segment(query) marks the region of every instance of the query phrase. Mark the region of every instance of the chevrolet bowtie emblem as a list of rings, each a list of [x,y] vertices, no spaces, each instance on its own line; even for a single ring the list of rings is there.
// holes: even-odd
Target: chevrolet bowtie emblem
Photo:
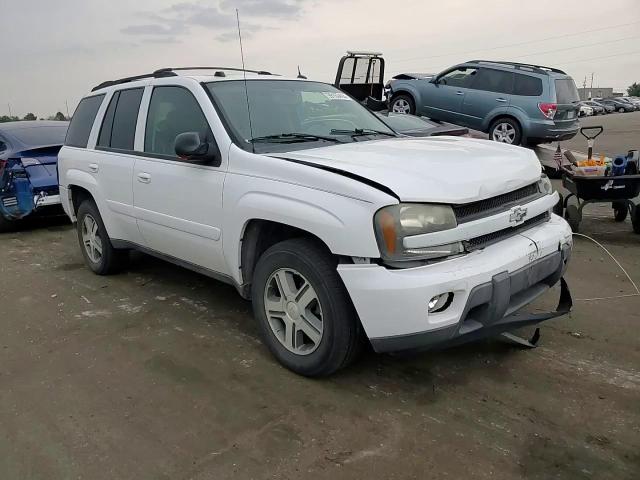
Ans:
[[[511,223],[519,223],[526,217],[527,213],[527,208],[523,208],[523,207],[518,206],[513,208],[512,208],[510,212],[509,221]]]

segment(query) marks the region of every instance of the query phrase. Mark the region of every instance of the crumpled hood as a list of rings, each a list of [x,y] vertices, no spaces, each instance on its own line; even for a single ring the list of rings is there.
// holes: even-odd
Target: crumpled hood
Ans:
[[[541,166],[534,152],[527,149],[489,141],[462,137],[442,137],[421,138],[396,138],[363,142],[357,142],[272,155],[345,171],[385,186],[391,190],[403,201],[413,201],[461,204],[495,196],[531,184],[540,178]]]

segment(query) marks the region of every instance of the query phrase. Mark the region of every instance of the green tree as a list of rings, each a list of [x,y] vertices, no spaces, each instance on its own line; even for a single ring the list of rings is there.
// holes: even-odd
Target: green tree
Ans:
[[[28,113],[24,116],[23,120],[31,121],[33,120],[37,120],[37,117],[32,113]]]
[[[11,122],[20,120],[19,119],[19,118],[15,116],[11,116],[3,115],[4,116],[0,116],[0,123]]]
[[[58,111],[55,115],[54,120],[61,121],[65,121],[67,120],[65,116],[62,112]]]
[[[629,96],[636,96],[636,97],[640,96],[640,83],[634,82],[632,85],[627,88],[627,92]]]

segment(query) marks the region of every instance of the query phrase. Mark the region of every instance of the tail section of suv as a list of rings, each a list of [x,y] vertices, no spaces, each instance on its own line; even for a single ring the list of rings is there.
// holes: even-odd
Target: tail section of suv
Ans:
[[[163,69],[152,74],[103,83],[81,101],[75,113],[59,161],[60,195],[65,211],[76,224],[79,244],[87,266],[97,274],[114,273],[126,264],[128,249],[137,249],[234,285],[242,296],[252,301],[255,317],[266,346],[283,365],[305,376],[327,375],[350,363],[367,339],[377,351],[392,351],[448,345],[498,334],[520,326],[535,324],[567,312],[570,304],[565,282],[557,311],[527,315],[520,310],[559,281],[566,268],[572,244],[570,227],[551,211],[558,200],[533,151],[461,137],[401,138],[357,101],[328,84],[255,72],[240,73],[232,69],[177,74],[176,69]],[[451,174],[452,164],[466,175],[458,182]]]
[[[386,89],[390,104],[390,110],[399,113],[411,113],[457,124],[488,133],[493,140],[511,144],[532,144],[572,138],[578,131],[579,97],[573,79],[564,72],[554,68],[508,62],[474,60],[453,67],[433,76],[423,76],[404,74],[394,77],[388,84]]]

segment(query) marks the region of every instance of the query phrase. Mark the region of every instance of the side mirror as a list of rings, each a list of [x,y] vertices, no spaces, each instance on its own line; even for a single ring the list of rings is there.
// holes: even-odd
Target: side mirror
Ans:
[[[429,83],[432,83],[436,85],[439,83],[438,77],[434,77],[436,76],[432,77],[429,81]]]
[[[176,136],[174,145],[176,154],[182,159],[188,162],[207,164],[215,164],[219,166],[221,158],[220,152],[215,140],[209,141],[202,139],[199,132],[185,132]]]

